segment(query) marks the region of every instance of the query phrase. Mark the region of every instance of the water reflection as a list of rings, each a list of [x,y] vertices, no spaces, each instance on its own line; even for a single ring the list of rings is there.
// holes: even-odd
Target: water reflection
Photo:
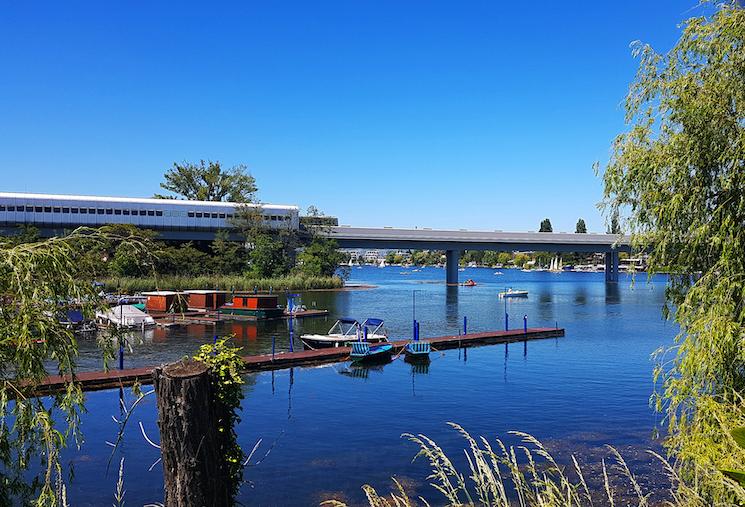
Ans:
[[[341,375],[353,378],[367,380],[372,372],[373,373],[382,374],[385,366],[381,364],[375,365],[364,365],[351,363],[335,370]]]
[[[446,291],[445,304],[445,320],[448,325],[452,325],[459,326],[459,314],[458,301],[459,287],[446,285],[445,287]]]
[[[604,286],[605,288],[605,300],[606,304],[621,304],[621,299],[619,283],[615,282],[606,282]]]

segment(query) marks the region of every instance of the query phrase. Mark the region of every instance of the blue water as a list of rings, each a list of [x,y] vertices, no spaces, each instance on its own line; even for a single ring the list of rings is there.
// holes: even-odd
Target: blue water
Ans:
[[[347,363],[248,375],[239,434],[240,444],[248,451],[261,439],[254,461],[264,458],[258,465],[247,467],[239,501],[253,505],[312,505],[332,496],[356,504],[364,499],[360,486],[366,482],[386,491],[393,475],[403,480],[412,495],[423,495],[436,505],[439,498],[427,484],[425,462],[411,462],[418,449],[400,437],[403,432],[422,433],[434,438],[462,464],[462,439],[445,423],[458,422],[473,434],[517,442],[508,432],[516,429],[536,435],[564,460],[573,452],[592,468],[605,456],[604,443],[618,447],[646,484],[657,485],[656,474],[643,449],[659,447],[653,436],[658,420],[647,404],[652,390],[652,351],[671,343],[677,328],[661,319],[665,278],[638,276],[635,284],[625,275],[618,284],[606,284],[602,273],[527,273],[506,269],[501,276],[488,269],[468,269],[459,276],[476,280],[477,287],[445,287],[443,269],[429,267],[419,272],[397,267],[351,269],[349,281],[376,285],[376,289],[304,293],[304,304],[331,310],[329,318],[302,320],[293,325],[294,333],[326,331],[337,316],[384,317],[394,338],[410,337],[413,310],[421,324],[422,337],[457,333],[466,315],[469,331],[504,329],[505,302],[496,296],[505,286],[529,290],[528,299],[506,301],[511,327],[521,328],[524,314],[530,327],[557,325],[567,330],[564,338],[447,351],[434,356],[429,368],[416,368],[400,360],[376,369],[352,370]],[[106,466],[110,451],[105,441],[115,439],[117,427],[110,417],[119,415],[119,391],[89,393],[83,425],[86,441],[81,450],[64,453],[76,470],[68,489],[72,505],[99,505],[111,503],[119,457],[124,456],[128,506],[162,500],[162,470],[159,465],[148,471],[159,452],[146,443],[137,424],[141,421],[151,439],[157,440],[154,397],[149,397],[138,407],[107,475]],[[125,358],[128,366],[163,363],[193,352],[213,335],[237,331],[236,343],[250,353],[271,351],[272,335],[278,351],[290,348],[288,322],[257,325],[246,323],[158,330],[132,336],[132,352]],[[84,368],[97,368],[101,362],[92,343],[85,343],[80,361]]]

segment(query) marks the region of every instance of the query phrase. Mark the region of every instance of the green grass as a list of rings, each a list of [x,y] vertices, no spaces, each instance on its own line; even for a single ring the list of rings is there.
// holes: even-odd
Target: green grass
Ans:
[[[229,276],[214,275],[216,276],[173,276],[151,277],[122,277],[110,278],[102,280],[107,290],[116,290],[126,293],[132,293],[153,290],[217,289],[222,290],[251,291],[255,288],[259,290],[267,290],[272,289],[276,291],[289,290],[334,289],[344,287],[344,281],[338,277],[319,277],[296,275],[274,278],[252,278],[239,275]]]

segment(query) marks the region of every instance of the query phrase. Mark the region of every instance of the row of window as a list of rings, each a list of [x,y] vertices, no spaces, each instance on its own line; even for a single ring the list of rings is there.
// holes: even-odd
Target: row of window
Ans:
[[[46,206],[10,206],[0,205],[0,212],[18,212],[80,214],[115,215],[134,216],[167,216],[197,218],[230,219],[234,217],[232,213],[216,212],[157,210],[101,208],[68,207]],[[285,221],[290,220],[290,216],[274,215],[265,215],[264,219],[268,221]]]

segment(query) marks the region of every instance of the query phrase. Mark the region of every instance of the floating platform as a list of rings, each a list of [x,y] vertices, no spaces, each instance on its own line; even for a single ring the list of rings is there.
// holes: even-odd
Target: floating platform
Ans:
[[[565,332],[564,328],[530,328],[526,330],[494,331],[437,337],[425,337],[435,351],[495,344],[520,342],[543,339],[563,337]],[[243,356],[245,372],[256,372],[347,361],[351,349],[347,347],[338,347],[284,353]],[[136,383],[151,384],[153,367],[144,367],[131,369],[77,373],[76,378],[84,391],[91,391],[130,386]],[[34,392],[28,395],[47,395],[62,392],[65,388],[64,378],[58,376],[50,376],[43,380]],[[395,353],[400,353],[410,340],[392,341]]]

